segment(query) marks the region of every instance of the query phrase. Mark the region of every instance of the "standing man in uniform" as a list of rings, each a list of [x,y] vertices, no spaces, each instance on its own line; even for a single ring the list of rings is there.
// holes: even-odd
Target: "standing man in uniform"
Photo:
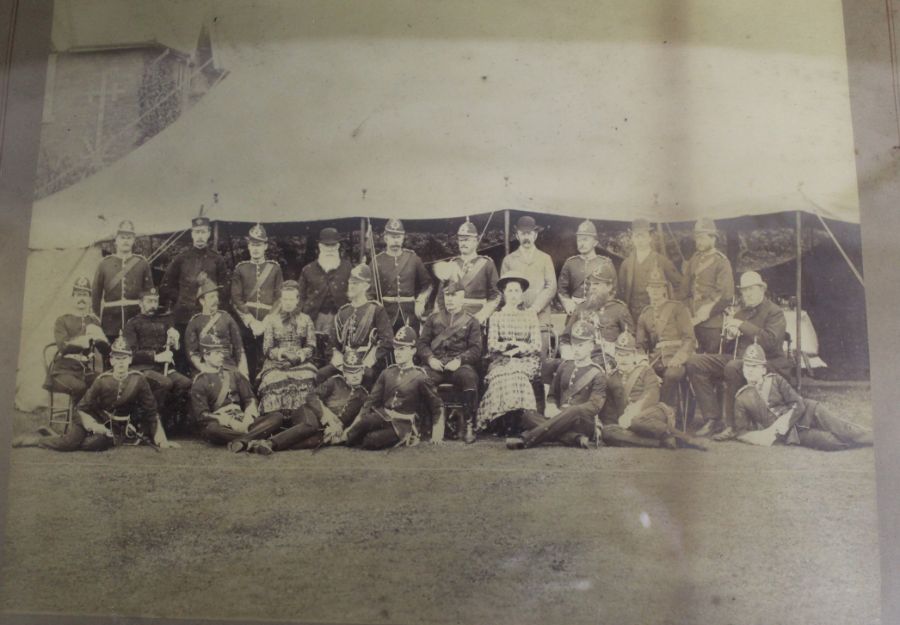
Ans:
[[[349,302],[340,308],[334,319],[329,339],[329,343],[333,349],[330,363],[318,371],[316,381],[321,383],[337,373],[343,367],[343,355],[349,350],[354,350],[365,368],[364,384],[368,389],[374,383],[379,373],[387,366],[392,338],[391,324],[383,307],[368,297],[372,281],[371,268],[362,264],[354,267],[349,278],[347,290]]]
[[[640,218],[632,221],[631,238],[633,249],[620,266],[618,287],[619,297],[627,304],[634,319],[638,319],[641,313],[651,302],[647,290],[650,273],[655,270],[660,272],[673,290],[666,293],[666,297],[678,292],[682,281],[681,274],[667,257],[652,249],[652,236],[649,222],[645,219]]]
[[[136,235],[132,222],[126,220],[119,224],[115,241],[115,253],[102,259],[95,273],[92,294],[92,303],[94,312],[101,320],[101,325],[110,343],[119,336],[128,320],[140,311],[140,294],[153,286],[151,270],[148,262],[143,256],[132,254]]]
[[[580,321],[574,324],[571,335],[573,358],[562,363],[554,374],[547,400],[545,412],[546,418],[535,411],[524,410],[521,418],[525,429],[520,438],[507,438],[506,443],[507,449],[521,449],[533,447],[545,442],[559,442],[569,446],[589,448],[591,439],[599,436],[598,416],[606,400],[606,377],[603,371],[590,357],[594,348],[594,329],[586,322]]]
[[[199,216],[192,219],[191,226],[192,247],[176,256],[172,261],[166,271],[160,287],[160,302],[162,307],[172,311],[174,326],[183,338],[188,323],[193,315],[201,311],[196,295],[201,282],[207,279],[218,285],[225,285],[229,284],[225,259],[208,245],[211,232],[210,220],[204,216]],[[183,373],[187,373],[191,366],[186,352],[183,348],[176,356],[176,364]]]
[[[380,295],[385,310],[394,330],[406,325],[418,330],[419,320],[424,318],[426,304],[432,291],[431,278],[421,260],[415,252],[402,247],[405,237],[405,228],[399,219],[389,219],[386,225],[384,235],[386,249],[374,257],[371,267],[377,283],[372,295]]]
[[[587,277],[596,272],[602,266],[608,266],[612,271],[614,279],[613,292],[616,291],[615,271],[612,262],[608,257],[597,254],[596,249],[598,242],[597,230],[593,222],[585,220],[578,227],[576,233],[576,246],[579,254],[570,257],[566,260],[559,274],[558,287],[558,294],[567,315],[571,315],[577,305],[583,302],[587,297],[588,288]]]
[[[283,277],[281,268],[276,261],[265,259],[265,254],[268,247],[268,238],[264,226],[257,224],[250,229],[248,236],[248,248],[250,260],[241,262],[235,267],[231,280],[231,299],[236,315],[242,322],[240,326],[242,342],[248,365],[249,380],[255,380],[263,359],[262,348],[263,320],[281,296]]]
[[[93,382],[79,403],[66,433],[57,437],[47,428],[42,428],[37,435],[26,435],[13,441],[13,447],[37,446],[58,451],[104,451],[117,444],[137,444],[145,441],[159,449],[178,448],[178,444],[167,440],[165,429],[159,420],[155,401],[147,380],[138,371],[130,371],[132,351],[121,335],[111,346],[110,355],[111,370],[103,373]]]
[[[195,375],[208,369],[203,363],[202,345],[204,337],[215,336],[225,351],[224,366],[231,370],[237,369],[244,377],[248,377],[248,366],[244,351],[239,327],[233,318],[225,311],[220,309],[219,304],[218,286],[210,280],[204,279],[198,287],[196,297],[202,307],[202,311],[193,316],[188,323],[184,337],[186,351],[190,360],[192,370]]]
[[[338,232],[333,228],[324,228],[319,235],[317,260],[304,266],[299,277],[299,297],[302,311],[312,319],[320,342],[331,333],[336,312],[348,302],[347,289],[352,267],[350,261],[341,257]],[[320,343],[319,347],[327,357],[327,348]]]
[[[364,449],[374,450],[401,445],[412,445],[418,443],[421,429],[428,417],[433,423],[431,438],[433,444],[441,443],[444,436],[444,409],[433,382],[423,369],[412,364],[418,335],[411,327],[404,326],[394,335],[393,344],[396,363],[384,370],[378,378],[358,417],[343,435],[348,446],[360,446]]]
[[[191,379],[178,372],[174,365],[174,354],[179,348],[181,338],[174,326],[171,313],[158,311],[159,295],[157,289],[152,287],[141,294],[141,312],[127,321],[124,331],[124,338],[133,350],[133,369],[142,373],[147,379],[154,396],[160,416],[167,430],[171,431],[187,418],[187,400],[191,385]]]
[[[734,355],[741,354],[750,345],[756,343],[764,349],[771,370],[778,372],[789,370],[791,363],[784,353],[783,346],[786,330],[786,320],[784,311],[765,296],[766,284],[757,272],[750,271],[742,274],[740,280],[741,306],[725,318],[720,342],[722,346],[717,354],[696,354],[687,361],[687,372],[695,393],[698,408],[705,423],[697,435],[713,435],[714,440],[727,440],[734,437],[734,402],[737,391],[746,383],[742,375],[743,362]],[[723,404],[724,411],[720,411],[714,386],[724,381]]]
[[[109,352],[109,342],[101,327],[100,319],[91,312],[91,283],[87,277],[82,276],[75,279],[72,292],[73,311],[57,318],[54,325],[54,339],[57,349],[56,355],[50,366],[48,376],[43,388],[54,392],[69,394],[73,404],[77,404],[100,371],[102,354]]]
[[[696,244],[696,251],[684,268],[684,276],[675,298],[684,301],[691,311],[699,352],[709,354],[717,353],[723,321],[723,313],[728,306],[733,304],[734,292],[734,281],[731,264],[727,257],[716,249],[716,239],[718,232],[714,220],[702,218],[696,222],[694,229],[694,237]]]
[[[476,371],[482,356],[482,336],[479,322],[463,308],[465,292],[459,282],[446,282],[443,291],[446,311],[435,310],[425,323],[418,341],[417,353],[420,361],[426,365],[424,369],[435,384],[452,383],[457,391],[462,393],[466,409],[465,420],[465,432],[457,432],[468,443],[474,442],[474,421],[478,406],[478,375]]]
[[[668,299],[668,282],[658,267],[653,267],[647,276],[646,287],[650,302],[641,313],[637,323],[636,342],[638,349],[649,355],[650,366],[662,380],[660,400],[671,407],[676,409],[678,385],[685,376],[685,364],[695,351],[696,342],[690,312],[685,304],[676,300]]]
[[[435,263],[435,274],[438,275],[442,268],[449,270],[447,276],[441,279],[441,289],[438,293],[436,308],[445,310],[442,286],[449,281],[458,281],[464,291],[463,308],[483,326],[492,313],[496,310],[500,302],[500,293],[497,288],[498,274],[493,260],[485,256],[476,254],[479,236],[476,227],[468,219],[458,228],[457,239],[460,254],[445,263]]]
[[[525,307],[535,312],[541,325],[542,343],[542,362],[548,357],[552,327],[550,314],[551,310],[550,304],[557,292],[557,280],[552,258],[546,253],[536,248],[536,240],[539,230],[533,217],[523,216],[516,221],[516,237],[520,244],[518,248],[503,259],[500,274],[505,275],[511,273],[525,278],[528,282],[528,288],[525,292],[523,301]]]

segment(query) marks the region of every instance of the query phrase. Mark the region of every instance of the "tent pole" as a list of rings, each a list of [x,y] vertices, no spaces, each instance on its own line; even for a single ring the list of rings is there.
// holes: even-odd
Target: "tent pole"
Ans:
[[[218,250],[219,234],[219,221],[215,221],[213,224],[213,249],[217,251]]]
[[[360,234],[359,239],[360,251],[359,260],[360,264],[365,264],[365,235],[366,223],[365,218],[360,218],[360,228],[359,232]]]
[[[504,240],[505,256],[508,256],[510,252],[510,213],[507,208],[504,212]]]
[[[795,351],[797,382],[797,390],[800,391],[802,387],[802,353],[801,330],[802,304],[802,214],[799,209],[796,213],[796,301],[795,340]]]

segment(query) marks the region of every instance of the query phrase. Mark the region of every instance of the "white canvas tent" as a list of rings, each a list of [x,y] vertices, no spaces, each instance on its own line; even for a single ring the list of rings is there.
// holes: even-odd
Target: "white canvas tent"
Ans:
[[[120,219],[132,219],[141,233],[180,231],[203,203],[214,220],[275,222],[368,215],[445,218],[508,209],[626,221],[638,216],[673,221],[816,209],[826,218],[859,223],[841,0],[762,1],[753,3],[700,0],[685,8],[660,0],[441,2],[401,1],[300,2],[277,0],[249,5],[240,1],[156,2],[151,12],[141,0],[105,0],[88,4],[64,0],[59,7],[77,3],[77,10],[57,11],[53,34],[77,42],[82,31],[98,39],[97,27],[113,9],[123,37],[135,40],[183,41],[206,24],[212,34],[217,66],[229,73],[206,97],[160,134],[102,172],[34,204],[17,404],[27,410],[46,400],[35,379],[35,355],[50,339],[53,318],[65,309],[68,292],[63,273],[92,275],[98,254],[83,250],[111,235]]]

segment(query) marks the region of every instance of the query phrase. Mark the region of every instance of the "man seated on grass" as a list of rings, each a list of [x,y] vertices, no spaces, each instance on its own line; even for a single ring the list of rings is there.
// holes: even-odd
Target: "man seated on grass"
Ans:
[[[618,419],[618,424],[603,425],[602,438],[604,443],[611,446],[630,446],[675,449],[681,446],[703,450],[707,448],[704,441],[678,431],[675,426],[675,412],[670,406],[660,401],[660,381],[643,350],[637,346],[633,337],[627,333],[622,333],[616,342],[615,355],[623,380],[626,403],[625,409]]]
[[[351,349],[344,354],[341,366],[344,374],[334,375],[318,386],[315,392],[308,394],[304,405],[294,410],[288,419],[290,427],[268,439],[254,440],[249,443],[248,452],[270,455],[277,451],[292,449],[315,449],[327,444],[336,444],[340,442],[344,429],[350,426],[359,413],[368,395],[363,383],[365,368],[356,351]]]
[[[113,344],[110,351],[111,370],[100,375],[91,385],[80,401],[65,434],[59,436],[49,428],[43,427],[35,434],[21,436],[11,442],[13,447],[29,447],[36,446],[59,451],[103,451],[119,444],[137,444],[144,442],[158,449],[179,447],[176,443],[168,441],[163,426],[160,422],[155,399],[146,378],[138,372],[129,370],[132,359],[132,351],[121,335]]]
[[[444,435],[444,408],[433,381],[422,368],[412,365],[418,335],[410,326],[403,326],[397,332],[393,341],[395,363],[383,371],[377,379],[369,396],[355,421],[346,429],[342,438],[350,446],[357,446],[371,450],[418,443],[420,430],[426,413],[433,419],[431,442],[437,444],[442,442]]]
[[[819,450],[832,451],[874,444],[872,430],[835,415],[823,404],[815,400],[803,399],[780,374],[767,372],[767,361],[765,351],[758,344],[752,344],[744,351],[742,372],[748,383],[737,392],[735,399],[735,437],[740,441],[756,445],[770,446],[776,443],[799,445]]]
[[[194,378],[190,395],[193,428],[208,442],[215,445],[227,445],[230,450],[236,452],[245,451],[251,440],[268,437],[280,428],[285,418],[281,412],[272,412],[260,418],[257,399],[254,395],[250,383],[242,373],[226,366],[225,359],[232,346],[222,342],[214,334],[205,334],[200,339],[203,361],[202,366],[207,370]]]
[[[597,418],[606,400],[606,377],[601,366],[592,360],[591,356],[595,346],[593,325],[585,321],[577,321],[571,329],[571,345],[573,359],[563,361],[556,370],[551,383],[546,405],[546,418],[533,410],[524,410],[521,418],[526,431],[519,437],[505,439],[508,449],[522,449],[536,446],[545,442],[559,442],[569,446],[589,448],[591,438],[599,435]]]

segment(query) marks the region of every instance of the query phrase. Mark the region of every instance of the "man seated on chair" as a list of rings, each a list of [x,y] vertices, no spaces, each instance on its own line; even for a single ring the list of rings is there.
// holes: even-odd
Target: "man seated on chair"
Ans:
[[[204,366],[201,351],[202,340],[214,335],[224,351],[224,368],[237,369],[245,378],[249,378],[249,369],[238,324],[228,312],[220,309],[219,285],[204,277],[199,282],[197,297],[203,309],[191,318],[186,327],[184,341],[193,374],[209,370]]]
[[[419,442],[421,427],[427,416],[433,420],[431,440],[433,444],[441,444],[444,434],[444,408],[433,381],[423,369],[412,364],[418,335],[410,326],[403,326],[395,335],[393,345],[396,363],[390,366],[381,373],[355,421],[344,432],[343,438],[349,446],[360,446],[364,449],[374,450],[403,445],[413,445]]]
[[[358,265],[352,269],[348,280],[347,293],[349,301],[340,308],[335,316],[329,337],[329,344],[333,351],[330,363],[317,371],[316,382],[322,383],[340,370],[344,353],[351,349],[357,352],[365,368],[364,383],[367,388],[371,387],[378,375],[387,365],[393,333],[390,322],[384,308],[378,303],[369,299],[368,290],[372,282],[372,271],[367,265]]]
[[[160,449],[178,447],[176,443],[168,442],[163,425],[159,421],[156,403],[147,380],[138,372],[129,370],[132,360],[132,350],[121,335],[113,344],[110,353],[111,370],[100,375],[91,385],[79,403],[65,434],[58,436],[47,428],[40,428],[37,435],[26,435],[13,441],[13,447],[37,446],[58,451],[103,451],[117,444],[138,444],[143,442]]]
[[[668,283],[662,272],[656,267],[648,273],[646,289],[651,303],[642,310],[637,324],[636,345],[649,355],[650,364],[655,372],[662,380],[659,399],[674,409],[677,404],[678,386],[685,377],[685,364],[690,356],[694,354],[696,344],[690,311],[685,304],[676,300],[668,299]]]
[[[682,446],[705,450],[706,446],[702,439],[696,439],[677,430],[675,426],[675,413],[672,407],[660,401],[660,381],[649,362],[645,353],[630,334],[622,333],[616,343],[616,359],[623,382],[627,404],[617,423],[602,426],[602,439],[605,444],[613,446],[631,446],[676,449],[680,440]]]
[[[633,331],[633,321],[627,307],[622,301],[612,298],[615,276],[615,270],[610,266],[602,265],[587,278],[588,290],[588,298],[576,306],[572,314],[568,318],[566,327],[560,337],[560,357],[562,361],[571,359],[571,341],[570,337],[574,324],[583,320],[594,328],[595,340],[592,358],[603,370],[606,376],[607,398],[601,414],[601,421],[605,423],[614,423],[625,406],[624,393],[619,378],[614,375],[616,364],[614,356],[615,342],[621,333]],[[561,360],[550,360],[545,364],[542,377],[547,384]]]
[[[49,367],[48,376],[44,386],[48,391],[69,394],[72,404],[77,404],[95,378],[101,354],[109,351],[108,341],[101,327],[100,319],[91,312],[91,283],[87,277],[79,277],[74,281],[72,293],[73,312],[64,314],[57,318],[54,327],[54,339],[57,349],[56,355]]]
[[[159,297],[157,289],[152,287],[141,293],[140,304],[141,312],[127,321],[124,330],[124,338],[134,350],[133,369],[141,372],[147,379],[154,394],[160,415],[167,429],[171,432],[174,427],[183,423],[187,417],[187,402],[191,385],[191,379],[175,370],[174,354],[179,348],[180,336],[174,325],[174,319],[169,311],[158,311]]]
[[[686,368],[692,385],[703,424],[697,433],[701,436],[713,435],[714,440],[727,440],[734,437],[734,400],[737,390],[745,384],[742,372],[742,362],[737,356],[751,344],[757,343],[765,350],[770,370],[783,371],[790,367],[790,362],[784,354],[783,345],[786,329],[786,321],[783,309],[765,296],[766,284],[757,272],[750,271],[742,274],[739,285],[741,304],[736,309],[725,312],[719,354],[696,354],[687,359]],[[719,382],[724,382],[723,401],[724,406],[720,409],[715,387]]]
[[[443,288],[445,311],[437,309],[427,318],[418,341],[417,354],[426,372],[435,384],[452,383],[456,391],[463,393],[465,407],[465,442],[474,442],[474,420],[478,405],[478,376],[476,369],[482,356],[482,341],[481,326],[477,319],[463,310],[465,293],[459,281],[448,281]],[[458,436],[463,436],[463,432],[458,432]]]
[[[308,395],[304,405],[292,411],[287,420],[288,428],[274,435],[270,439],[252,440],[248,447],[248,452],[269,455],[275,452],[292,449],[317,449],[324,445],[332,445],[341,442],[344,429],[351,425],[368,397],[368,393],[362,383],[364,368],[356,352],[350,349],[343,358],[342,374],[333,375]]]
[[[599,425],[598,416],[606,400],[606,377],[602,369],[592,358],[595,336],[593,327],[585,321],[579,321],[572,326],[571,337],[572,359],[563,361],[554,374],[546,404],[546,417],[532,410],[523,411],[521,421],[525,429],[520,437],[506,439],[506,446],[510,449],[522,449],[536,446],[546,442],[559,442],[569,446],[588,448],[591,440],[599,435]]]
[[[235,452],[246,451],[250,440],[266,438],[278,430],[285,420],[281,412],[272,412],[260,418],[258,403],[248,380],[244,374],[226,366],[225,360],[230,348],[212,334],[204,334],[201,339],[204,371],[195,377],[191,389],[191,403],[192,425],[204,440],[214,445],[227,445],[230,450]]]
[[[872,430],[836,415],[823,404],[815,400],[803,399],[779,373],[767,372],[767,361],[764,349],[756,344],[751,344],[744,352],[742,362],[743,376],[749,382],[736,393],[734,432],[736,439],[754,445],[769,446],[776,443],[797,445],[825,451],[834,451],[856,447],[873,445],[873,435]]]

